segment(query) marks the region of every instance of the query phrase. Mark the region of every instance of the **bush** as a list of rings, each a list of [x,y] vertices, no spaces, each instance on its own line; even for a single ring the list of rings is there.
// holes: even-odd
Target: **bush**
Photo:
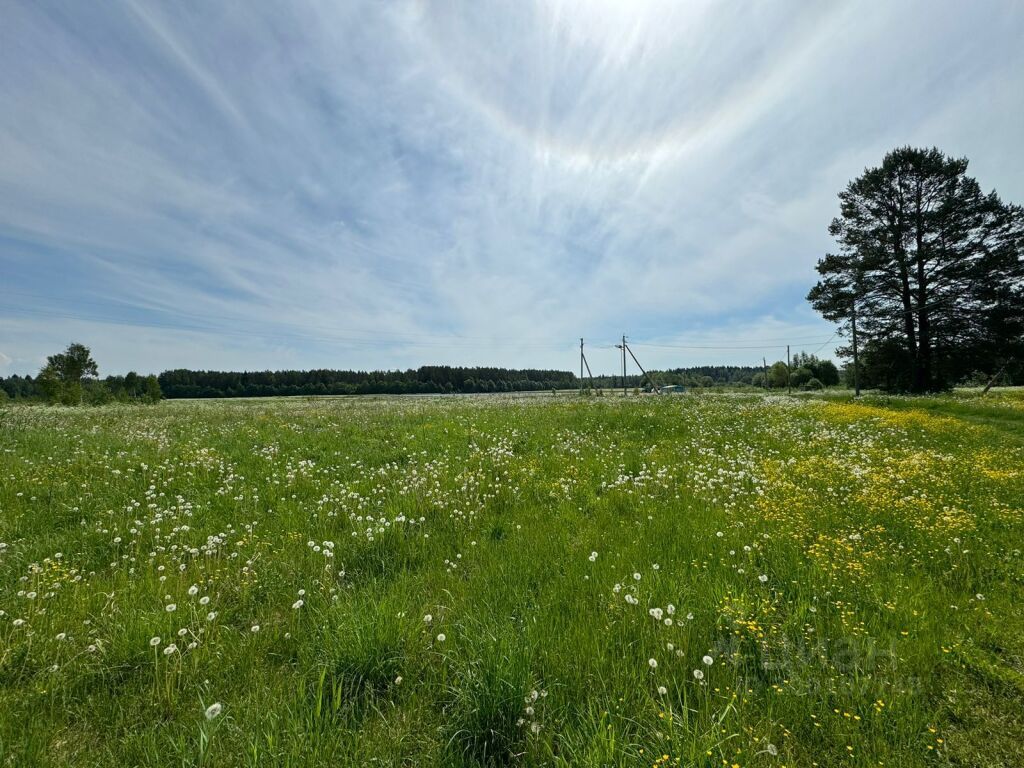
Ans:
[[[808,384],[811,379],[815,378],[811,370],[806,367],[799,367],[792,371],[791,378],[791,382],[792,386],[801,388]]]

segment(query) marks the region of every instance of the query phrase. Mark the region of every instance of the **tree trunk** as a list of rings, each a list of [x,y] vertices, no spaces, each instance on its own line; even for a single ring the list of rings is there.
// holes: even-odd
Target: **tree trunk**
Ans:
[[[926,247],[924,239],[924,227],[921,182],[917,182],[915,195],[916,263],[918,336],[917,364],[915,374],[916,378],[915,385],[920,392],[930,390],[932,386],[931,356],[932,358],[927,276],[925,268],[926,254]]]

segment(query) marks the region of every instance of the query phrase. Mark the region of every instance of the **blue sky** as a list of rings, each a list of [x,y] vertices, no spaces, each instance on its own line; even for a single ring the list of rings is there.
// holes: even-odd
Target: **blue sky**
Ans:
[[[843,185],[898,144],[931,145],[971,159],[971,173],[1006,199],[1024,203],[1024,4],[1016,2],[770,3],[728,2],[258,2],[0,2],[0,374],[36,372],[45,356],[76,340],[90,345],[103,373],[174,368],[400,368],[436,363],[576,368],[579,336],[587,337],[594,369],[613,372],[619,361],[610,344],[625,331],[644,365],[664,367],[714,362],[752,363],[785,355],[779,344],[830,354],[833,327],[816,317],[803,298],[815,279],[814,264],[832,245],[826,231]]]

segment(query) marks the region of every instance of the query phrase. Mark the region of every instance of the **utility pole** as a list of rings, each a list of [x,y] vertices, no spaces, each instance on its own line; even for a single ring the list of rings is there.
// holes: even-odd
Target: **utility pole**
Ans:
[[[858,352],[858,344],[856,320],[857,316],[856,299],[854,298],[853,302],[851,319],[852,323],[852,337],[853,357],[854,373],[855,397],[860,397],[859,369]]]
[[[650,385],[654,393],[657,394],[658,390],[653,379],[644,369],[640,364],[634,353],[632,351],[626,343],[625,348],[628,351],[630,356],[634,361]]]
[[[589,363],[586,359],[582,351],[582,339],[581,341],[581,379],[582,377],[582,366],[585,366],[590,385],[590,389],[592,393],[596,393],[596,389],[591,369],[589,367]]]
[[[580,393],[582,396],[584,387],[583,382],[584,360],[584,340],[581,336],[580,341]]]
[[[787,345],[787,390],[788,394],[791,394],[791,380],[790,357],[790,347],[791,346]]]
[[[768,369],[765,356],[763,356],[762,360],[763,364],[764,378],[764,387],[767,392],[769,387],[768,380]]]
[[[625,398],[627,395],[626,366],[626,338],[623,334],[621,345],[614,345],[621,350],[622,360],[621,359],[623,395]]]

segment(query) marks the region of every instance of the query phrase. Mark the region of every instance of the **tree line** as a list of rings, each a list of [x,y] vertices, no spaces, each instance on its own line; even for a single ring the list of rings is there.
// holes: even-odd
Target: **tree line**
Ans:
[[[98,374],[98,365],[92,357],[90,349],[79,343],[72,343],[63,352],[50,356],[36,377],[15,375],[5,378],[0,377],[0,399],[43,401],[63,405],[98,404],[113,402],[141,402],[154,403],[162,398],[157,375],[142,375],[132,372],[122,376],[112,375],[100,380]]]
[[[401,371],[359,371],[331,369],[235,372],[178,369],[162,372],[158,378],[164,397],[172,398],[254,397],[308,395],[411,394],[462,393],[530,391],[570,388],[576,386],[576,377],[570,372],[553,370],[480,367],[425,366]]]
[[[146,377],[132,372],[122,376],[98,377],[98,368],[87,347],[73,343],[62,354],[51,356],[37,377],[16,375],[0,379],[0,397],[68,404],[98,404],[114,401],[154,402],[162,398],[203,398],[383,394],[431,394],[541,391],[578,388],[581,383],[574,372],[542,369],[512,369],[493,367],[426,366],[402,371],[362,371],[329,369],[238,372],[177,369]],[[760,366],[699,366],[649,372],[657,387],[680,384],[688,388],[723,386],[765,386],[765,372]],[[798,352],[791,375],[784,362],[778,362],[768,369],[768,387],[785,387],[790,379],[795,388],[816,389],[815,379],[827,387],[840,381],[834,363]],[[612,390],[624,386],[622,376],[596,376],[583,382],[588,387]],[[625,386],[631,389],[650,389],[649,380],[638,373],[626,376]]]

